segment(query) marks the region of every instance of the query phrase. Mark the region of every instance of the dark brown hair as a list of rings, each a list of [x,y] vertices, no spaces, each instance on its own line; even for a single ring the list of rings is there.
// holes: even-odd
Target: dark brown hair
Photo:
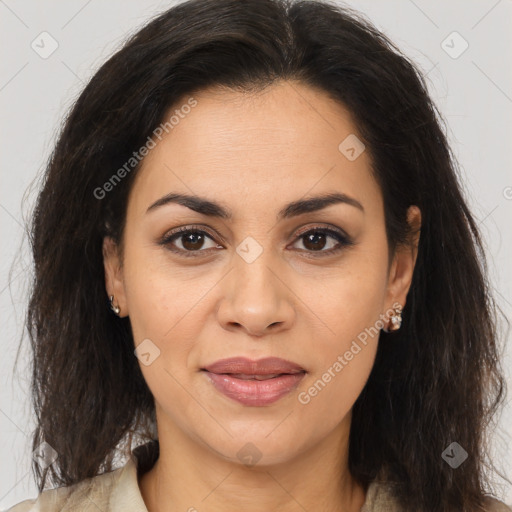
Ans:
[[[431,99],[420,71],[378,30],[358,13],[327,2],[271,0],[191,0],[172,7],[135,33],[95,74],[70,110],[50,159],[30,227],[35,273],[27,320],[34,360],[32,388],[37,424],[33,439],[33,449],[45,440],[59,453],[57,461],[43,471],[34,461],[33,469],[41,491],[47,482],[67,486],[112,469],[117,447],[130,445],[133,436],[154,437],[154,399],[140,371],[128,318],[118,318],[109,311],[104,282],[102,239],[108,234],[121,243],[129,191],[139,164],[100,199],[97,192],[145,141],[178,100],[213,85],[250,93],[280,80],[294,80],[322,91],[350,109],[373,163],[372,170],[383,194],[387,235],[391,254],[398,245],[411,241],[405,214],[410,205],[418,205],[423,215],[416,267],[403,316],[403,327],[396,333],[381,333],[376,362],[365,387],[354,406],[349,453],[349,470],[365,487],[383,471],[395,483],[394,492],[406,511],[479,511],[490,488],[483,469],[493,463],[487,459],[487,427],[505,396],[505,383],[499,364],[497,308],[490,293],[484,251],[478,228],[462,194],[457,165],[446,140],[443,121]],[[455,440],[470,454],[467,460],[455,470],[440,455]]]

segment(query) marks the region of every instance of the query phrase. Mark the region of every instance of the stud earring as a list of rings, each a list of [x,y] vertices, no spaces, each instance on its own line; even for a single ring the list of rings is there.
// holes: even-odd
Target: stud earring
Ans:
[[[394,313],[390,318],[390,324],[388,324],[387,328],[383,328],[384,332],[388,333],[396,331],[400,329],[402,321],[402,317],[401,315],[402,311],[402,307],[399,303],[394,309]]]
[[[113,312],[118,316],[120,316],[120,311],[121,311],[119,306],[115,306],[113,303],[114,297],[112,294],[110,297],[110,307]]]

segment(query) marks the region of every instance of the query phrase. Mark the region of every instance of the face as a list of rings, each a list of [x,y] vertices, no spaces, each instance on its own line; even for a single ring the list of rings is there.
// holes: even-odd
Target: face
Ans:
[[[370,153],[357,144],[358,130],[347,109],[323,93],[294,82],[280,82],[255,95],[211,89],[194,95],[195,103],[148,153],[136,178],[128,202],[122,256],[110,239],[105,239],[104,248],[107,290],[130,320],[143,374],[155,399],[159,431],[164,428],[177,431],[228,460],[241,461],[240,450],[253,450],[264,464],[287,461],[323,441],[348,435],[352,408],[372,369],[384,316],[397,301],[404,305],[415,261],[415,252],[403,249],[389,263],[382,194],[370,171]],[[222,359],[242,356],[253,361],[273,356],[296,364],[303,372],[274,378],[267,384],[235,377],[215,376],[203,369]],[[189,207],[171,200],[169,194],[193,195],[216,204],[202,209],[190,203]],[[335,193],[341,200],[324,203],[303,202]],[[411,216],[417,219],[419,212],[412,207]]]

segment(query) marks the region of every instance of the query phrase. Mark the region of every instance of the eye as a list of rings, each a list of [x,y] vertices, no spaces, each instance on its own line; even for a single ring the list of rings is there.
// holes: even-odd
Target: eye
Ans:
[[[208,250],[213,248],[222,249],[223,247],[215,242],[213,235],[201,229],[196,228],[193,226],[185,226],[173,230],[164,236],[159,243],[167,248],[171,251],[185,257],[195,257],[200,255]],[[320,253],[323,255],[336,253],[347,246],[354,245],[354,242],[343,232],[332,229],[318,227],[303,232],[297,236],[294,244],[301,241],[305,248],[304,251],[311,253]],[[205,247],[205,243],[210,240],[210,247]],[[334,240],[334,242],[328,242],[329,239]],[[324,250],[327,245],[328,249]]]
[[[353,241],[346,235],[340,231],[326,228],[313,228],[298,235],[297,242],[301,242],[305,248],[306,251],[316,253],[322,253],[322,255],[336,253],[347,246],[354,245]],[[337,244],[329,243],[328,238],[337,242]],[[327,250],[323,249],[328,246]]]
[[[192,257],[196,256],[198,252],[205,252],[203,247],[206,240],[209,239],[212,243],[212,245],[206,249],[214,247],[221,248],[223,247],[215,243],[213,237],[205,231],[198,229],[196,229],[192,226],[185,226],[174,230],[165,235],[160,243],[170,249],[171,251],[187,257],[191,256]],[[175,248],[175,241],[182,245]]]

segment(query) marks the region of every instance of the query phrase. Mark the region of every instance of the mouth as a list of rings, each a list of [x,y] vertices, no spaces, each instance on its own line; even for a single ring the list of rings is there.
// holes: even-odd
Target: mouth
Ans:
[[[257,378],[264,377],[273,378],[280,375],[287,374],[295,374],[307,371],[296,363],[283,359],[275,357],[269,357],[257,360],[252,360],[245,357],[233,357],[219,360],[200,369],[217,374],[226,374],[239,375],[243,378]]]
[[[295,364],[283,360],[273,359],[255,361],[239,358],[235,360],[222,360],[201,370],[217,391],[228,398],[246,406],[265,406],[273,404],[294,390],[307,373],[304,369]],[[278,364],[282,367],[276,371]],[[259,366],[259,370],[254,369]]]
[[[228,375],[234,378],[242,380],[256,380],[260,381],[267,380],[282,376],[283,375],[290,375],[292,374],[283,373],[279,374],[261,375],[257,375],[237,374],[233,374],[227,373],[225,374],[220,374],[223,375]]]

